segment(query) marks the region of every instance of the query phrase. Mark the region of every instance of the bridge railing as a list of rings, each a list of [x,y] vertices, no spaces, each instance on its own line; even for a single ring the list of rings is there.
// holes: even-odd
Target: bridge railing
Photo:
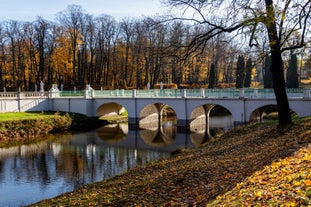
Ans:
[[[310,89],[298,88],[288,88],[290,89],[286,89],[288,98],[304,98],[304,94],[305,92],[308,93],[308,90],[310,94]],[[310,95],[307,97],[311,98]]]
[[[237,98],[241,97],[241,91],[238,89],[227,88],[225,89],[205,89],[205,97],[210,98]]]
[[[136,97],[159,97],[174,98],[183,97],[183,94],[181,89],[173,89],[175,90],[169,89],[163,89],[161,90],[155,89],[151,90],[135,90],[133,91],[133,95]]]
[[[85,98],[104,98],[108,97],[129,98],[141,98],[145,97],[170,98],[250,98],[275,98],[275,95],[273,89],[263,89],[249,88],[239,89],[228,88],[224,89],[166,89],[136,90],[138,89],[128,90],[119,89],[113,90],[85,90],[63,91],[56,91],[34,92],[0,92],[0,99],[18,99],[23,98],[42,97],[59,98],[63,97],[78,98],[84,97]],[[291,89],[286,89],[287,95],[289,99],[294,98],[298,98],[311,99],[311,88],[289,88]]]
[[[61,97],[81,97],[79,96],[83,97],[84,95],[84,91],[82,90],[77,90],[73,91],[60,91],[59,94]]]
[[[94,93],[95,97],[132,97],[132,90],[117,89],[115,90],[96,90]]]
[[[42,98],[42,97],[46,98],[49,97],[49,92],[41,92],[31,91],[28,91],[24,92],[0,92],[0,98],[3,99],[12,99],[29,98],[38,97]]]
[[[136,90],[138,89],[128,90],[119,89],[113,90],[95,90],[73,91],[60,91],[58,96],[52,96],[55,97],[82,97],[89,98],[122,97],[126,98],[130,97],[134,98],[136,97],[140,98],[147,97],[179,98],[275,98],[275,95],[273,89],[263,89],[249,88],[239,89],[227,88],[225,89],[164,89]],[[311,98],[311,89],[301,88],[289,88],[291,89],[286,89],[288,98]]]

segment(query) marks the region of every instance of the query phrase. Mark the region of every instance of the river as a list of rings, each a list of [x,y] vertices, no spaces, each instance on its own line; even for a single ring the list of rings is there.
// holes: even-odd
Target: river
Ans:
[[[5,148],[0,148],[0,206],[22,206],[27,205],[71,191],[83,185],[103,180],[122,173],[135,166],[140,165],[156,160],[165,159],[171,157],[171,152],[181,148],[191,148],[199,146],[207,140],[213,134],[220,130],[227,130],[233,127],[232,117],[211,117],[209,131],[192,133],[182,130],[178,130],[172,121],[163,122],[162,128],[134,129],[126,124],[109,125],[84,133],[65,134],[53,135],[56,136],[52,141],[47,141],[34,144]]]

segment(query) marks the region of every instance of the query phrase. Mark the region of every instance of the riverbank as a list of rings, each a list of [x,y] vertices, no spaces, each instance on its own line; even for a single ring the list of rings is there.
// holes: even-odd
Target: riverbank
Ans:
[[[62,131],[87,131],[104,125],[108,123],[107,121],[96,118],[90,118],[82,115],[65,113],[53,112],[20,112],[18,113],[6,113],[0,114],[0,147],[6,147],[24,144],[32,143],[44,139],[46,134],[52,133],[56,133]]]
[[[84,186],[75,191],[61,195],[55,198],[42,201],[31,206],[207,206],[254,206],[311,206],[311,117],[299,120],[295,120],[295,124],[281,128],[272,123],[266,124],[257,124],[246,126],[242,126],[211,140],[205,145],[199,148],[188,150],[184,150],[170,159],[154,162],[132,169],[121,175],[96,183]]]

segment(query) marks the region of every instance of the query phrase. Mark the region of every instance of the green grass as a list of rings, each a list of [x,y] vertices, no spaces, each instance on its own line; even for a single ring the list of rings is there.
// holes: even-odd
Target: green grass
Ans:
[[[49,112],[33,112],[29,113],[25,112],[18,112],[16,113],[4,113],[0,114],[0,148],[20,145],[34,143],[40,141],[45,140],[48,134],[54,132],[63,131],[68,130],[72,123],[72,119],[67,113]]]
[[[0,113],[0,121],[11,121],[22,120],[26,120],[42,118],[50,118],[55,115],[55,112],[10,112],[6,113]]]

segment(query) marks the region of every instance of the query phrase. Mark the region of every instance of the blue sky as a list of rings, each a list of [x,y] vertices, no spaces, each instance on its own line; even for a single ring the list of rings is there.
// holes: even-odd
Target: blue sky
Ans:
[[[86,13],[96,16],[100,14],[107,14],[112,16],[118,20],[127,17],[135,17],[150,16],[160,14],[163,9],[160,4],[160,0],[0,0],[0,21],[12,20],[23,21],[32,21],[36,20],[37,16],[41,16],[45,19],[53,21],[57,13],[61,11],[66,10],[67,6],[73,4],[82,6]]]

